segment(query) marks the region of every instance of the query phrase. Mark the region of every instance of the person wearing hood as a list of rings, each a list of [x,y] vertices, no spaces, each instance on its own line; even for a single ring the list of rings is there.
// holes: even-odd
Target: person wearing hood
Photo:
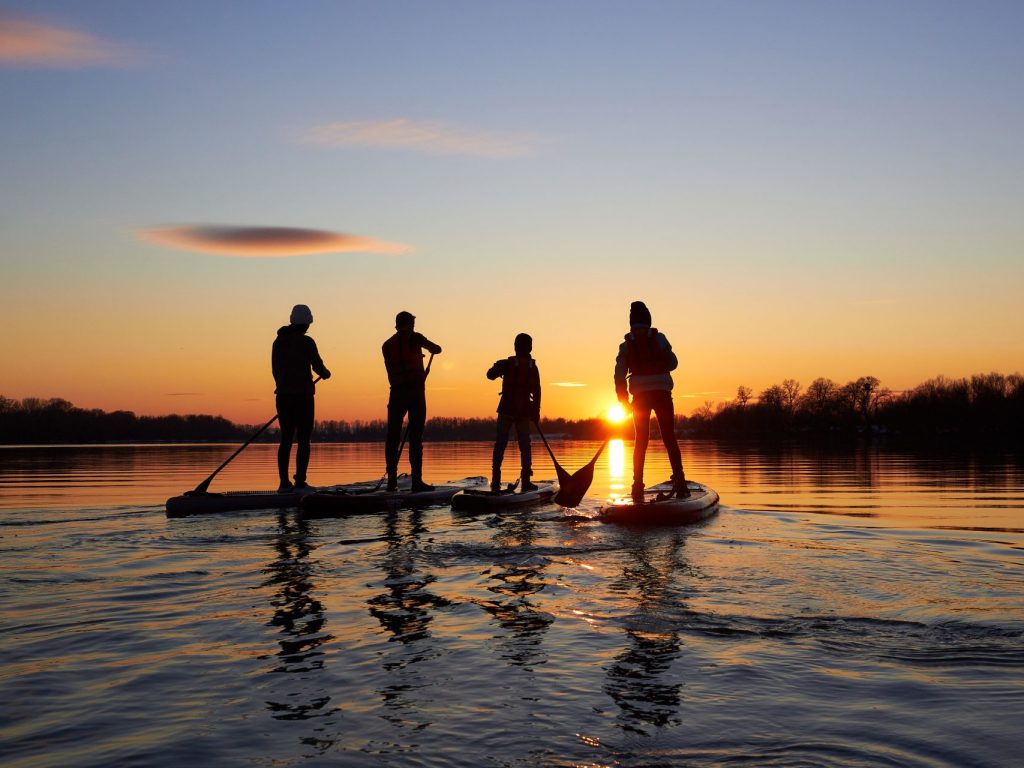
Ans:
[[[636,504],[644,501],[644,463],[650,436],[650,420],[652,410],[656,416],[671,466],[673,490],[678,497],[688,497],[689,493],[682,465],[680,450],[675,436],[674,407],[671,392],[674,384],[670,373],[678,367],[678,361],[666,336],[653,327],[651,313],[643,302],[637,300],[631,304],[629,318],[630,328],[619,348],[614,371],[614,380],[617,397],[624,406],[630,406],[630,394],[635,432],[631,497]]]
[[[314,401],[315,387],[312,375],[312,370],[325,380],[332,375],[323,363],[314,340],[306,334],[314,318],[308,306],[299,303],[291,311],[290,324],[279,328],[272,347],[272,370],[276,385],[276,404],[280,428],[280,443],[278,451],[279,493],[308,488],[306,477],[310,454],[310,443],[314,422]],[[293,485],[288,476],[291,448],[297,437],[295,481]]]
[[[415,330],[415,316],[406,311],[397,313],[395,323],[396,333],[383,343],[382,351],[390,387],[390,394],[387,408],[388,422],[385,449],[388,491],[396,491],[401,429],[404,416],[408,413],[407,435],[412,479],[411,492],[433,491],[433,487],[422,480],[422,437],[426,419],[424,349],[433,355],[441,353],[442,348]]]
[[[514,356],[496,361],[486,374],[488,380],[504,379],[498,407],[497,432],[492,461],[491,491],[497,492],[501,490],[501,467],[511,428],[515,424],[520,453],[521,471],[521,492],[537,491],[537,486],[531,482],[532,464],[530,433],[530,421],[539,421],[541,390],[539,371],[532,356],[532,339],[528,334],[520,333],[514,339]]]

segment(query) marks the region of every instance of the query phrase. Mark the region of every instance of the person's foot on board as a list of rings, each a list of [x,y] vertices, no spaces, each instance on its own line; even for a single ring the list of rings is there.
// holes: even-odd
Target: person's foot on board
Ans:
[[[502,490],[501,485],[501,475],[500,468],[496,468],[492,470],[492,475],[490,483],[490,490],[494,493],[498,493]]]
[[[387,492],[396,492],[398,489],[397,477],[397,473],[393,473],[389,472],[388,475],[386,489]]]
[[[295,489],[291,482],[287,481],[280,483],[276,493],[290,493]]]
[[[531,472],[523,472],[521,476],[521,485],[520,492],[525,493],[538,490],[538,486],[530,481]]]
[[[677,498],[687,498],[691,495],[685,476],[673,476],[672,480],[673,486],[673,491]]]
[[[310,485],[306,481],[297,481],[294,485],[294,491],[307,491],[312,489]]]
[[[426,492],[435,490],[435,486],[424,483],[421,479],[414,479],[411,485],[411,493],[417,493]]]
[[[631,490],[631,497],[634,504],[640,504],[644,503],[644,487],[643,483],[633,483]]]

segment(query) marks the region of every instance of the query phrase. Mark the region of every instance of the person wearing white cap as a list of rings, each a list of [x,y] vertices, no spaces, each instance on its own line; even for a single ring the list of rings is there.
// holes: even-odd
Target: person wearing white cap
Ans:
[[[315,371],[322,379],[329,379],[331,375],[320,356],[315,341],[306,334],[313,318],[310,308],[302,303],[292,308],[289,325],[279,328],[272,349],[272,370],[276,385],[276,404],[280,427],[280,443],[278,451],[279,493],[308,488],[306,477],[310,453],[310,443],[314,422],[314,401],[315,387],[311,371]],[[288,475],[291,447],[297,437],[295,482],[293,486]]]

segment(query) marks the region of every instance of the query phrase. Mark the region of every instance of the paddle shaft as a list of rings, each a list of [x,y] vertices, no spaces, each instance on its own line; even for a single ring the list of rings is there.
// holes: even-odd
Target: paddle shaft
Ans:
[[[557,470],[560,469],[564,472],[556,458],[539,424],[539,419],[534,421],[534,425],[536,426],[538,433],[541,437],[544,444]]]
[[[278,419],[280,415],[276,414],[244,443],[226,460],[190,493],[195,494],[201,494],[206,493],[210,484],[217,474],[222,470],[249,445],[258,437],[266,431]],[[323,379],[318,376],[313,382],[314,385]]]

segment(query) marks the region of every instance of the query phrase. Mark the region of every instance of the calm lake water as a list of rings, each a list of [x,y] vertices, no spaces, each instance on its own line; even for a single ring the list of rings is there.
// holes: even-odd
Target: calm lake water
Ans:
[[[722,511],[703,524],[680,529],[630,530],[589,520],[603,499],[628,487],[631,445],[613,444],[600,460],[590,496],[574,515],[550,506],[497,515],[464,516],[445,507],[304,523],[291,511],[262,511],[168,520],[162,502],[201,481],[235,446],[152,446],[0,448],[0,755],[3,766],[705,766],[1016,766],[1024,760],[1024,465],[1015,455],[915,455],[872,448],[824,453],[684,442],[687,475],[720,491]],[[374,478],[382,472],[382,445],[314,445],[311,482],[325,484]],[[437,482],[487,473],[490,444],[429,444],[426,479]],[[274,487],[274,445],[250,447],[213,485],[213,490]],[[560,442],[552,446],[570,472],[592,457],[596,444]],[[647,480],[652,484],[669,476],[664,452],[652,445]],[[538,463],[539,477],[555,475],[547,459]]]

